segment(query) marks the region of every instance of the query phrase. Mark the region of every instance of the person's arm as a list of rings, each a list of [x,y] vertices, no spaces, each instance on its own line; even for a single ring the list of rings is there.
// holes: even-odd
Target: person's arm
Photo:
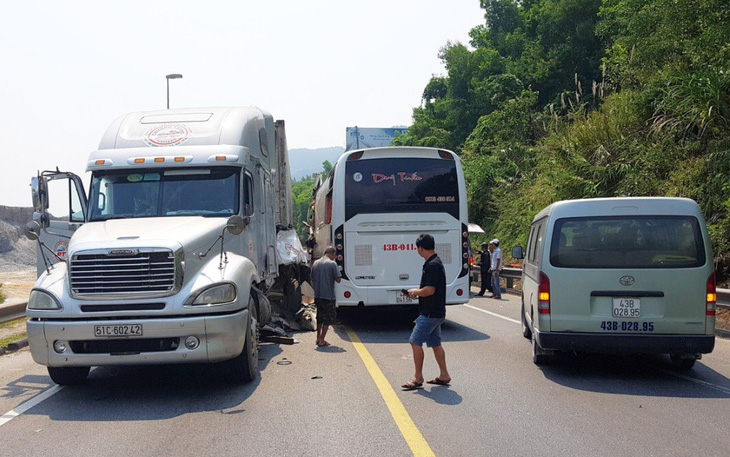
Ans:
[[[410,298],[425,297],[432,296],[435,292],[435,287],[431,286],[425,286],[421,288],[408,289],[408,295]]]

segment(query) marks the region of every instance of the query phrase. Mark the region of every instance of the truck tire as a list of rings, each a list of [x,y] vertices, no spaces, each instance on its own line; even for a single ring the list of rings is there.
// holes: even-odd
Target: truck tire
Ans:
[[[83,383],[87,378],[90,368],[91,367],[46,367],[51,378],[56,384],[63,385],[74,385]]]
[[[231,381],[238,384],[244,384],[255,380],[259,373],[258,364],[258,351],[259,335],[258,324],[256,316],[256,304],[253,295],[255,292],[252,290],[249,301],[249,319],[247,325],[246,336],[242,352],[236,357],[228,361],[224,362],[228,371],[228,375]]]

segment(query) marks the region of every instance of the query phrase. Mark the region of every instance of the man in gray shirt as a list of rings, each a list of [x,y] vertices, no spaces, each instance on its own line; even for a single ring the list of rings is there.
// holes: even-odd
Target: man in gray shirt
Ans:
[[[335,258],[335,251],[334,247],[330,246],[325,249],[324,254],[321,258],[314,262],[311,273],[312,279],[312,284],[315,294],[315,303],[317,310],[317,338],[316,342],[317,346],[321,347],[331,345],[325,339],[329,326],[334,324],[336,319],[335,296],[334,286],[335,282],[339,283],[341,279],[339,268],[334,260]]]

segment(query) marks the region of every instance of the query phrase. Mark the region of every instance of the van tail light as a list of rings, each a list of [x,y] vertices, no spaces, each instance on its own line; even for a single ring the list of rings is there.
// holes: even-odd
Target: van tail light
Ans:
[[[716,292],[716,279],[714,271],[710,276],[707,281],[706,288],[706,316],[710,317],[714,317],[716,314],[716,301],[717,297]]]
[[[540,272],[539,276],[538,297],[538,314],[550,314],[550,283],[549,279],[545,273]]]
[[[470,256],[469,260],[469,264],[470,268],[473,268],[474,264],[474,257],[472,256]]]

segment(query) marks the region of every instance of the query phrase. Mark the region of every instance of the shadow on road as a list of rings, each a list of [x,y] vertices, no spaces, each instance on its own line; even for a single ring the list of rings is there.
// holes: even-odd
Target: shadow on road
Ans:
[[[704,365],[699,360],[693,369],[685,372],[676,371],[667,356],[661,355],[629,356],[598,354],[579,354],[575,356],[564,356],[553,364],[541,367],[543,375],[548,379],[558,384],[574,389],[592,392],[627,395],[662,397],[701,398],[730,398],[730,379]],[[694,384],[697,388],[687,389],[688,382]]]
[[[418,315],[411,310],[385,308],[379,309],[346,309],[338,308],[338,320],[340,325],[335,325],[334,330],[342,340],[350,341],[342,326],[347,326],[357,334],[363,343],[369,344],[388,343],[407,343],[413,327],[413,322]],[[442,327],[442,342],[473,341],[490,339],[488,335],[473,329],[449,320],[448,316],[449,312],[447,307],[447,317]]]
[[[46,416],[55,421],[140,421],[161,420],[201,411],[218,411],[222,414],[239,414],[245,412],[245,400],[249,398],[261,382],[260,375],[255,382],[244,385],[236,385],[226,380],[221,366],[217,364],[190,364],[186,365],[141,366],[115,366],[99,367],[91,372],[86,382],[78,386],[70,386],[27,412],[26,415]],[[273,359],[283,352],[277,344],[262,343],[259,352],[259,369],[264,372]],[[22,386],[28,383],[39,383],[38,376],[25,376],[7,386]],[[46,382],[50,381],[45,377],[41,377]]]

